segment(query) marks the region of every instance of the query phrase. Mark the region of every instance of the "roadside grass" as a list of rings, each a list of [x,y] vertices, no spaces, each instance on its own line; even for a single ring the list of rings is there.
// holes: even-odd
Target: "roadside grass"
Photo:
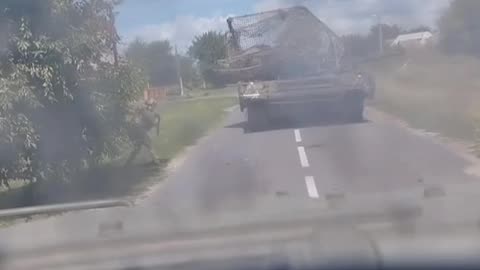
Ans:
[[[170,161],[178,155],[185,147],[192,145],[212,128],[219,124],[226,113],[225,109],[234,105],[236,101],[234,98],[221,97],[209,99],[185,100],[165,103],[160,109],[162,117],[161,127],[159,136],[151,133],[154,150],[162,160],[159,165],[144,165],[151,160],[146,154],[141,152],[136,162],[129,166],[125,166],[122,159],[79,174],[71,184],[33,184],[25,183],[13,186],[11,190],[0,188],[0,209],[57,203],[61,203],[139,195],[144,192],[150,187],[164,179],[165,169]],[[7,220],[0,220],[0,226],[11,224],[11,219]],[[126,154],[130,154],[127,148]]]
[[[236,99],[232,97],[217,97],[219,98],[188,100],[167,103],[160,109],[161,115],[161,127],[159,137],[154,136],[153,139],[154,150],[160,159],[169,160],[173,158],[186,147],[195,143],[197,139],[206,134],[208,130],[214,127],[218,124],[225,114],[225,109],[236,104]]]
[[[235,85],[227,85],[226,87],[220,88],[202,89],[198,88],[190,89],[186,89],[185,96],[186,97],[172,96],[169,98],[173,99],[192,99],[199,98],[220,97],[233,97],[237,96],[237,89]]]
[[[480,138],[477,129],[480,119],[480,77],[474,73],[480,69],[480,61],[466,57],[456,56],[446,56],[436,51],[417,51],[404,56],[385,59],[369,64],[369,69],[375,74],[377,82],[377,95],[375,100],[372,104],[382,110],[402,118],[414,127],[436,132],[449,137],[475,142]]]

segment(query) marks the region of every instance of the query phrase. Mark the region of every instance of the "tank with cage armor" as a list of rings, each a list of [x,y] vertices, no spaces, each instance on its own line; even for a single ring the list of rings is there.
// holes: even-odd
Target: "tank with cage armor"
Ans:
[[[247,120],[249,128],[253,130],[266,125],[271,118],[276,118],[292,111],[292,106],[304,108],[318,109],[327,108],[336,112],[340,112],[353,121],[359,121],[363,119],[364,100],[374,92],[374,81],[368,74],[353,69],[345,57],[342,39],[305,7],[298,6],[254,14],[228,18],[227,23],[228,31],[225,38],[228,58],[219,61],[217,71],[231,81],[237,82],[241,110],[247,110]]]

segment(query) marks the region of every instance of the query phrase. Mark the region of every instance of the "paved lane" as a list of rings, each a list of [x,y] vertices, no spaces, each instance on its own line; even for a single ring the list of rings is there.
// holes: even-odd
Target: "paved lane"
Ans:
[[[385,192],[416,188],[415,187],[440,184],[441,185],[468,182],[475,179],[465,174],[464,171],[468,163],[445,148],[424,137],[417,136],[405,129],[391,124],[385,123],[365,122],[367,123],[333,126],[313,127],[301,130],[305,146],[311,165],[307,173],[314,176],[322,194],[334,193]]]
[[[243,115],[236,110],[227,120],[224,128],[217,131],[191,150],[188,157],[182,165],[157,192],[153,193],[145,203],[151,205],[159,205],[168,204],[177,209],[206,213],[230,210],[243,210],[247,208],[255,208],[258,200],[274,196],[293,196],[304,197],[305,188],[302,184],[303,179],[301,162],[299,161],[297,145],[292,131],[288,129],[251,133],[245,133],[242,125]]]

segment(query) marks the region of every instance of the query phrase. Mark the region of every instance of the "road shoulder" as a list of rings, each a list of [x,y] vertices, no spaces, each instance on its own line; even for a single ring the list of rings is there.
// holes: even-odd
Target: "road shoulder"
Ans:
[[[370,106],[366,108],[366,115],[368,119],[374,122],[394,125],[398,127],[402,128],[415,135],[429,140],[445,148],[457,156],[459,156],[470,164],[464,171],[468,175],[480,177],[480,159],[475,156],[474,151],[474,143],[458,139],[454,139],[449,137],[443,136],[442,134],[428,131],[422,129],[414,128],[404,120],[398,117],[373,107]]]

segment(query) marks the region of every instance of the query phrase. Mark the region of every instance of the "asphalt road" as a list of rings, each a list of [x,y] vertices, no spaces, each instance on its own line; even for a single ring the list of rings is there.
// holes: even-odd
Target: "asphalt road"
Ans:
[[[200,141],[198,145],[191,148],[166,181],[151,191],[146,199],[139,201],[137,206],[129,209],[114,209],[79,212],[14,226],[0,231],[0,238],[6,246],[28,247],[54,240],[97,238],[109,233],[115,234],[125,230],[135,232],[188,230],[196,226],[207,228],[214,224],[218,226],[260,220],[293,219],[333,209],[336,201],[354,207],[357,203],[356,198],[363,198],[364,203],[370,199],[372,209],[386,207],[391,203],[410,203],[417,199],[423,199],[425,188],[438,185],[447,189],[463,184],[480,183],[478,177],[464,173],[471,165],[468,161],[426,136],[419,136],[396,124],[369,118],[364,123],[348,123],[326,120],[318,123],[288,124],[274,125],[262,132],[249,133],[245,131],[244,117],[237,109],[230,113],[222,127]],[[116,228],[117,221],[122,224],[121,229]]]
[[[377,122],[370,119],[362,123],[347,123],[340,121],[327,119],[318,123],[306,123],[298,125],[274,125],[262,132],[249,133],[244,130],[244,116],[238,111],[234,111],[227,120],[225,127],[215,132],[195,147],[177,172],[171,176],[165,185],[151,196],[145,203],[155,206],[173,203],[172,208],[205,213],[214,213],[220,211],[255,209],[258,200],[275,197],[301,198],[322,201],[331,196],[340,196],[347,197],[353,194],[375,195],[380,193],[397,192],[436,185],[445,185],[467,183],[478,180],[475,176],[467,175],[464,171],[472,164],[426,136],[419,136],[396,124],[385,121]]]

